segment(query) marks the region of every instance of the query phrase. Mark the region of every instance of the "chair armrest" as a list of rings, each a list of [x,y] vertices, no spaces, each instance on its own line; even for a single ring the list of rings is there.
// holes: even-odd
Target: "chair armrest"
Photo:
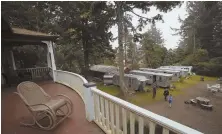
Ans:
[[[68,100],[71,105],[72,105],[72,103],[71,99],[67,96],[63,94],[60,94],[53,97],[59,97],[59,96],[63,97],[67,100]]]
[[[47,107],[50,112],[54,115],[56,114],[54,112],[48,105],[44,104],[36,104],[32,105],[27,105],[31,108],[35,106],[43,106]]]

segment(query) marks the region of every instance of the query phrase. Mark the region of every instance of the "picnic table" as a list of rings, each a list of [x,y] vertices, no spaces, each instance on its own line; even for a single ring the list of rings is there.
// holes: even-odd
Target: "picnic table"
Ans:
[[[214,84],[216,85],[212,85],[211,88],[215,88],[219,89],[220,88],[220,84]]]
[[[209,99],[202,97],[196,97],[197,103],[200,104],[204,104],[208,105],[210,101]]]

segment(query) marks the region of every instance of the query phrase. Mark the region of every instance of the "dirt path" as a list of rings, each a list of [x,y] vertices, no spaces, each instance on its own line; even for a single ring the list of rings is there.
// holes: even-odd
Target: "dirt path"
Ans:
[[[159,114],[168,118],[176,121],[183,124],[200,131],[206,134],[221,134],[222,132],[222,93],[218,93],[214,95],[212,95],[207,91],[206,87],[206,83],[213,83],[211,82],[202,82],[192,87],[187,89],[182,89],[186,92],[182,95],[181,95],[174,97],[173,102],[172,108],[169,108],[168,103],[163,100],[164,101],[157,102],[150,105],[143,107],[155,113]],[[210,103],[214,106],[213,111],[209,111],[205,110],[202,109],[197,106],[193,106],[188,104],[185,104],[184,101],[189,99],[199,97],[197,96],[205,97],[209,99],[210,99]]]

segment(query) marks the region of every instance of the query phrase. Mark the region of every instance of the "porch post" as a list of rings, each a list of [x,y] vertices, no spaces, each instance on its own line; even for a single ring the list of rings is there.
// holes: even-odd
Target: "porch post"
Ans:
[[[55,82],[56,77],[55,76],[55,72],[54,72],[56,69],[55,61],[53,49],[53,42],[51,41],[43,41],[46,45],[47,43],[47,58],[48,68],[49,66],[52,70],[53,79]]]
[[[52,68],[51,64],[51,60],[50,55],[51,54],[48,49],[47,47],[47,64],[49,68]]]
[[[13,51],[11,49],[10,52],[11,59],[13,70],[16,70],[16,67],[14,58]]]
[[[95,118],[94,103],[93,97],[93,93],[92,93],[91,89],[96,87],[96,84],[91,82],[89,83],[84,83],[83,86],[85,87],[84,92],[85,105],[86,115],[86,119],[89,121],[93,121]]]

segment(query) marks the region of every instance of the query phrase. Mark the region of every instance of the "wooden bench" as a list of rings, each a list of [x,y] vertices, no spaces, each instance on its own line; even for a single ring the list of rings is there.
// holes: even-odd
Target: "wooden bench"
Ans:
[[[212,110],[213,109],[213,105],[210,104],[210,105],[201,104],[201,108],[209,110]]]

